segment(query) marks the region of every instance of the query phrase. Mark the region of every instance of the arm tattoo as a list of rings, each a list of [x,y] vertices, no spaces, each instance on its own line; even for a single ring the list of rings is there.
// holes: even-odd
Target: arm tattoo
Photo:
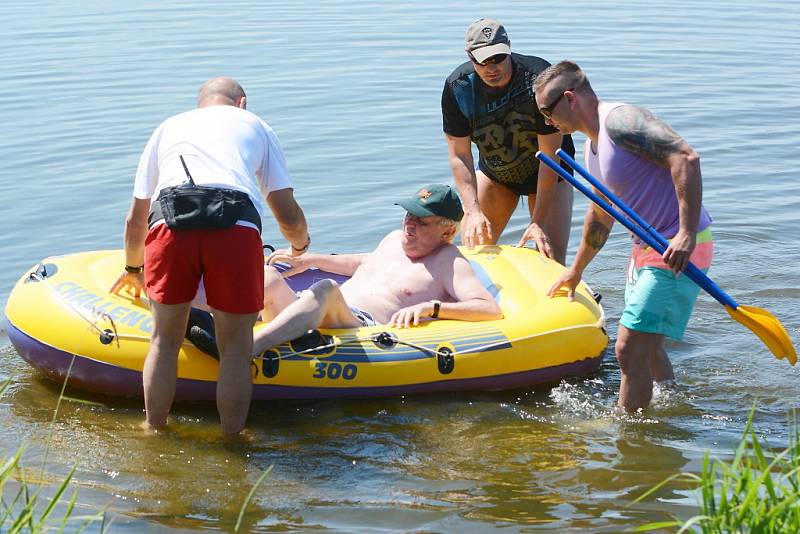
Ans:
[[[679,151],[685,142],[670,126],[647,110],[633,105],[624,105],[616,108],[609,113],[606,119],[606,128],[612,140],[621,147],[659,166],[668,167],[668,159],[671,154]]]
[[[606,226],[599,222],[591,222],[587,231],[586,240],[589,245],[596,250],[600,250],[604,245],[609,235],[610,231]]]

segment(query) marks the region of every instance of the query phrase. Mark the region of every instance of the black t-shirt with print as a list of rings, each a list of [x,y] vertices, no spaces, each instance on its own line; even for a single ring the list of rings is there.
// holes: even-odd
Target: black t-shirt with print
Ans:
[[[456,137],[470,137],[479,149],[478,166],[489,178],[506,186],[518,194],[536,194],[539,160],[534,157],[538,149],[537,135],[551,134],[559,131],[545,122],[535,103],[532,85],[535,77],[550,64],[541,58],[512,53],[512,79],[508,86],[502,89],[493,89],[482,82],[471,62],[466,62],[453,71],[445,83],[441,101],[444,133]],[[561,148],[573,157],[575,150],[572,138],[565,134]]]

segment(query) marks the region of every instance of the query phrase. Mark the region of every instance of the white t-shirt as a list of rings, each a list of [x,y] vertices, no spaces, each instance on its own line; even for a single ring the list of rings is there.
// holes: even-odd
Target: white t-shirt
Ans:
[[[156,198],[161,189],[187,182],[187,176],[178,156],[182,155],[196,185],[216,186],[238,190],[247,193],[263,219],[267,211],[265,199],[269,192],[293,187],[279,139],[267,123],[251,112],[229,105],[213,105],[192,110],[168,118],[154,131],[145,148],[140,159],[134,185],[133,196],[140,199]]]

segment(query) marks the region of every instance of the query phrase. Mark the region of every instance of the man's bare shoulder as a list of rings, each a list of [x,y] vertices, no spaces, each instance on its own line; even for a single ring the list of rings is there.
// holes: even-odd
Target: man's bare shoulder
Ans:
[[[686,142],[665,122],[646,109],[632,105],[624,105],[611,110],[606,119],[605,126],[610,138],[618,145],[631,152],[657,165],[665,167],[669,166],[669,157],[682,149]]]
[[[393,230],[384,236],[375,248],[372,253],[375,253],[387,247],[392,247],[397,245],[400,241],[402,230]]]
[[[453,260],[459,257],[463,257],[463,256],[457,246],[451,243],[445,243],[440,246],[431,253],[431,256],[436,256],[444,260]]]

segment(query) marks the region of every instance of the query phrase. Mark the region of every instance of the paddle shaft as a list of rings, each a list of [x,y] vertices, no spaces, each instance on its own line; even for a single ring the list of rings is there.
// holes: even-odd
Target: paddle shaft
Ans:
[[[537,152],[536,157],[546,164],[560,176],[567,181],[648,245],[661,254],[667,249],[669,243],[660,233],[647,223],[604,185],[566,153],[560,149],[556,153],[560,158],[577,171],[598,190],[624,212],[630,219],[625,216],[566,171],[557,163],[541,151]],[[738,304],[690,261],[684,273],[719,302],[735,310]]]

